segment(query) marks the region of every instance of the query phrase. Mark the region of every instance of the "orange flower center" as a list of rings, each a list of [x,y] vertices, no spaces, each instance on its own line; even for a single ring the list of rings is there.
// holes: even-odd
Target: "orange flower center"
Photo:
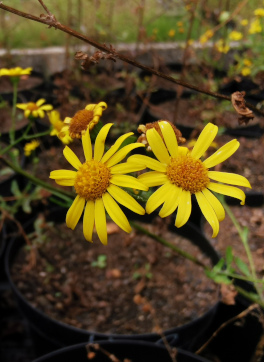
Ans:
[[[195,159],[189,155],[182,155],[176,158],[172,158],[170,163],[167,168],[167,175],[170,181],[177,186],[181,188],[194,194],[195,193],[201,191],[207,187],[210,181],[208,175],[208,171],[200,160]]]
[[[86,199],[86,201],[91,200],[95,200],[102,197],[102,196],[106,191],[110,183],[111,173],[109,168],[105,165],[95,160],[91,160],[86,162],[78,169],[76,177],[74,187],[78,195]]]
[[[75,114],[71,120],[69,127],[69,132],[71,137],[74,138],[81,138],[83,133],[88,129],[90,122],[92,122],[94,115],[94,111],[84,109],[79,111]]]
[[[31,111],[37,110],[40,108],[35,104],[37,103],[31,102],[27,104],[27,109]]]

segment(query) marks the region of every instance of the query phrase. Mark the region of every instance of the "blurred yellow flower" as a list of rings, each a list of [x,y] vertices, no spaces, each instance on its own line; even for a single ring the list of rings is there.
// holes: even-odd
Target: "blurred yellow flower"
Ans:
[[[246,58],[246,59],[243,60],[243,64],[248,67],[250,67],[252,65],[252,61],[251,60]]]
[[[236,31],[232,31],[229,35],[229,39],[232,40],[237,41],[242,39],[243,38],[243,34],[240,32]]]
[[[178,21],[177,24],[178,27],[183,27],[183,22],[182,21]]]
[[[243,26],[247,26],[248,24],[248,19],[242,19],[240,22],[241,25]]]
[[[168,36],[170,37],[174,37],[176,32],[174,31],[176,30],[172,29],[168,32]]]
[[[90,104],[85,107],[85,109],[78,111],[72,118],[66,117],[64,121],[64,126],[61,130],[61,133],[69,134],[71,138],[81,138],[84,133],[85,133],[87,129],[92,130],[94,126],[98,123],[103,112],[107,108],[107,104],[105,102],[101,102],[97,104]]]
[[[260,33],[262,31],[262,27],[260,21],[260,20],[261,19],[257,18],[250,24],[249,33],[251,34]]]
[[[69,130],[64,132],[61,132],[62,128],[65,126],[63,122],[60,118],[60,114],[58,111],[54,110],[52,110],[52,111],[48,113],[49,120],[52,126],[52,128],[50,134],[52,136],[57,136],[63,143],[63,144],[67,145],[73,141],[69,134]]]
[[[124,213],[119,206],[118,203],[141,215],[145,214],[144,208],[131,196],[122,188],[143,190],[147,191],[148,187],[134,177],[126,174],[144,169],[141,163],[133,162],[120,163],[127,155],[131,151],[139,147],[144,147],[144,145],[137,143],[127,145],[120,149],[121,144],[130,136],[134,133],[130,132],[120,136],[109,150],[105,152],[105,140],[112,124],[108,123],[102,127],[95,141],[94,150],[92,146],[89,129],[82,136],[82,142],[85,158],[85,162],[81,163],[79,159],[67,145],[64,149],[63,153],[67,161],[77,170],[56,170],[51,172],[50,178],[55,180],[57,184],[64,186],[73,186],[77,195],[66,216],[66,223],[68,227],[74,230],[84,210],[83,225],[83,232],[86,240],[92,242],[93,229],[95,225],[98,236],[101,242],[105,245],[107,244],[107,238],[106,211],[115,223],[122,229],[127,232],[131,232],[131,227]]]
[[[53,109],[53,106],[48,104],[42,105],[47,101],[44,99],[39,99],[36,103],[32,102],[26,103],[20,103],[15,106],[18,108],[24,110],[24,114],[26,118],[29,118],[31,116],[35,118],[41,117],[39,118],[44,118],[46,110],[47,111],[49,111]]]
[[[208,30],[200,37],[199,42],[202,44],[206,43],[209,39],[213,37],[214,34],[212,30]]]
[[[31,142],[25,144],[24,149],[24,153],[26,157],[27,155],[27,157],[31,155],[32,151],[34,151],[38,146],[39,148],[40,142],[36,140],[32,140]]]
[[[226,43],[223,39],[219,39],[216,43],[215,46],[217,50],[221,53],[227,54],[226,53],[230,50],[230,46],[227,44]]]
[[[9,68],[11,69],[4,68],[0,69],[0,76],[18,77],[20,77],[24,75],[30,75],[32,70],[32,68],[30,67],[23,69],[21,67],[17,67],[15,68]]]
[[[251,74],[251,69],[248,67],[243,67],[241,71],[241,73],[243,76],[247,76]]]
[[[256,16],[260,17],[264,17],[264,8],[257,8],[259,9],[255,9],[254,14]]]

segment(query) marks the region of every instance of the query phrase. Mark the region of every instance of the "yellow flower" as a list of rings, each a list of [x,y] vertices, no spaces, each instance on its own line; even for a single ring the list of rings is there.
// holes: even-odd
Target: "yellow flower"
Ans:
[[[219,128],[209,122],[201,133],[196,143],[190,152],[188,148],[178,146],[175,134],[169,123],[165,121],[159,121],[164,141],[154,128],[147,131],[147,138],[150,145],[157,160],[141,155],[134,155],[129,158],[127,162],[140,162],[154,171],[148,172],[141,175],[137,178],[147,186],[161,186],[158,190],[153,193],[148,200],[146,206],[146,212],[151,213],[162,204],[164,204],[159,213],[162,218],[171,214],[178,208],[175,224],[176,227],[181,227],[187,222],[190,216],[192,206],[191,199],[191,195],[194,194],[203,214],[213,229],[213,237],[216,237],[219,231],[219,221],[223,220],[225,216],[224,208],[220,202],[211,191],[234,197],[241,200],[241,204],[245,204],[245,195],[243,191],[235,187],[221,184],[224,183],[247,187],[251,187],[248,181],[245,177],[236,174],[221,172],[209,171],[209,169],[229,158],[239,147],[239,142],[235,139],[226,144],[219,149],[212,155],[203,161],[200,158],[210,146],[214,139]],[[211,180],[222,182],[218,183],[212,182]]]
[[[168,32],[168,36],[170,37],[174,37],[175,35],[175,31],[176,30],[172,29]]]
[[[243,26],[247,26],[248,24],[248,19],[242,19],[240,22],[241,25]]]
[[[36,140],[32,140],[31,142],[25,144],[24,148],[24,152],[25,156],[30,156],[33,150],[34,151],[40,144],[40,142]]]
[[[178,21],[177,24],[178,27],[183,27],[183,25],[184,25],[182,21]]]
[[[254,14],[256,16],[260,17],[264,17],[264,9],[262,8],[257,8],[259,9],[255,9]]]
[[[0,69],[0,76],[18,77],[25,75],[30,75],[32,70],[31,66],[25,69],[20,68],[22,67],[17,67],[15,68],[9,68],[11,69],[4,68]]]
[[[75,138],[81,138],[83,134],[85,134],[86,130],[92,130],[94,126],[98,123],[103,112],[107,108],[107,104],[105,102],[101,102],[97,104],[90,104],[85,107],[85,109],[78,111],[72,118],[68,117],[65,118],[64,123],[65,124],[61,131],[63,133],[69,132],[70,137],[74,139]]]
[[[247,76],[251,74],[251,69],[248,67],[244,67],[241,69],[241,73],[243,76]]]
[[[262,27],[260,23],[260,19],[258,18],[257,18],[250,24],[249,33],[251,34],[260,33],[262,31]]]
[[[132,132],[125,134],[117,139],[114,145],[104,154],[105,146],[105,140],[112,124],[106,124],[100,131],[96,139],[93,154],[89,130],[82,136],[82,141],[85,158],[86,161],[82,164],[78,158],[68,146],[65,147],[63,152],[66,159],[77,171],[63,170],[51,171],[50,178],[55,179],[57,184],[65,186],[74,186],[77,195],[66,216],[66,225],[73,230],[76,226],[85,207],[83,222],[83,232],[86,240],[92,242],[92,236],[94,225],[95,225],[99,238],[103,244],[107,245],[107,234],[105,210],[116,224],[125,231],[129,233],[131,229],[129,222],[117,202],[142,216],[145,212],[144,208],[136,202],[134,198],[124,191],[120,186],[134,189],[145,190],[149,188],[133,177],[124,174],[141,170],[145,168],[141,163],[126,163],[119,164],[131,150],[140,147],[145,147],[141,144],[137,143],[127,145],[119,149],[124,140],[133,134]]]
[[[201,44],[205,43],[211,38],[212,38],[214,34],[212,30],[207,30],[200,38],[199,40]]]
[[[219,39],[216,43],[215,46],[218,51],[222,53],[226,53],[225,54],[230,50],[230,46],[224,42],[224,40],[223,39]]]
[[[64,123],[63,122],[60,118],[60,113],[58,112],[59,111],[53,110],[52,111],[48,113],[49,120],[52,126],[52,128],[50,134],[52,136],[56,136],[66,145],[72,142],[73,140],[69,135],[69,131],[66,130],[66,132],[61,132],[62,128],[64,127]]]
[[[242,39],[243,38],[243,34],[240,32],[236,31],[232,31],[231,33],[230,31],[229,38],[231,40],[237,41]]]
[[[45,111],[49,111],[53,109],[53,106],[48,104],[44,105],[43,104],[47,101],[44,99],[40,99],[35,103],[33,102],[17,104],[16,107],[20,109],[24,110],[24,114],[26,118],[29,118],[31,116],[35,118],[41,117],[39,118],[44,118],[45,114]]]
[[[245,59],[244,58],[243,63],[245,66],[250,67],[252,65],[252,61],[249,59]]]

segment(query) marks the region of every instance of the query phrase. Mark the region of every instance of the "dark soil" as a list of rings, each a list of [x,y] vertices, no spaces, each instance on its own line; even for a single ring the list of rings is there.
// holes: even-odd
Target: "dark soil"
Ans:
[[[87,243],[84,239],[80,222],[74,231],[69,230],[64,223],[47,230],[47,240],[37,248],[37,261],[34,268],[24,271],[29,264],[29,253],[22,249],[12,267],[11,273],[15,283],[32,305],[42,310],[51,317],[80,328],[104,333],[137,334],[169,329],[192,320],[206,312],[218,299],[218,287],[206,278],[201,268],[177,255],[170,250],[144,235],[134,232],[128,236],[111,222],[108,224],[109,236],[108,246],[103,246],[95,235],[93,244]],[[150,225],[145,225],[149,230],[162,236],[176,245],[194,255],[206,264],[211,263],[188,240],[167,231],[163,221],[157,219]],[[97,261],[99,255],[106,255],[106,266],[101,268],[91,264]]]

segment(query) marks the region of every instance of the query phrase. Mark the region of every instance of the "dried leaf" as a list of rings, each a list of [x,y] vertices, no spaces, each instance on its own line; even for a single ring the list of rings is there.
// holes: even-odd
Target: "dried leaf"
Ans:
[[[238,121],[240,125],[244,123],[247,125],[250,120],[254,118],[253,112],[248,108],[245,106],[245,102],[244,98],[245,94],[244,90],[243,92],[236,91],[238,92],[234,92],[231,96],[231,101],[233,106],[236,111],[240,116],[238,119]]]
[[[221,288],[222,302],[227,305],[235,305],[235,298],[237,294],[237,292],[235,289],[233,285],[231,285],[221,284]]]

